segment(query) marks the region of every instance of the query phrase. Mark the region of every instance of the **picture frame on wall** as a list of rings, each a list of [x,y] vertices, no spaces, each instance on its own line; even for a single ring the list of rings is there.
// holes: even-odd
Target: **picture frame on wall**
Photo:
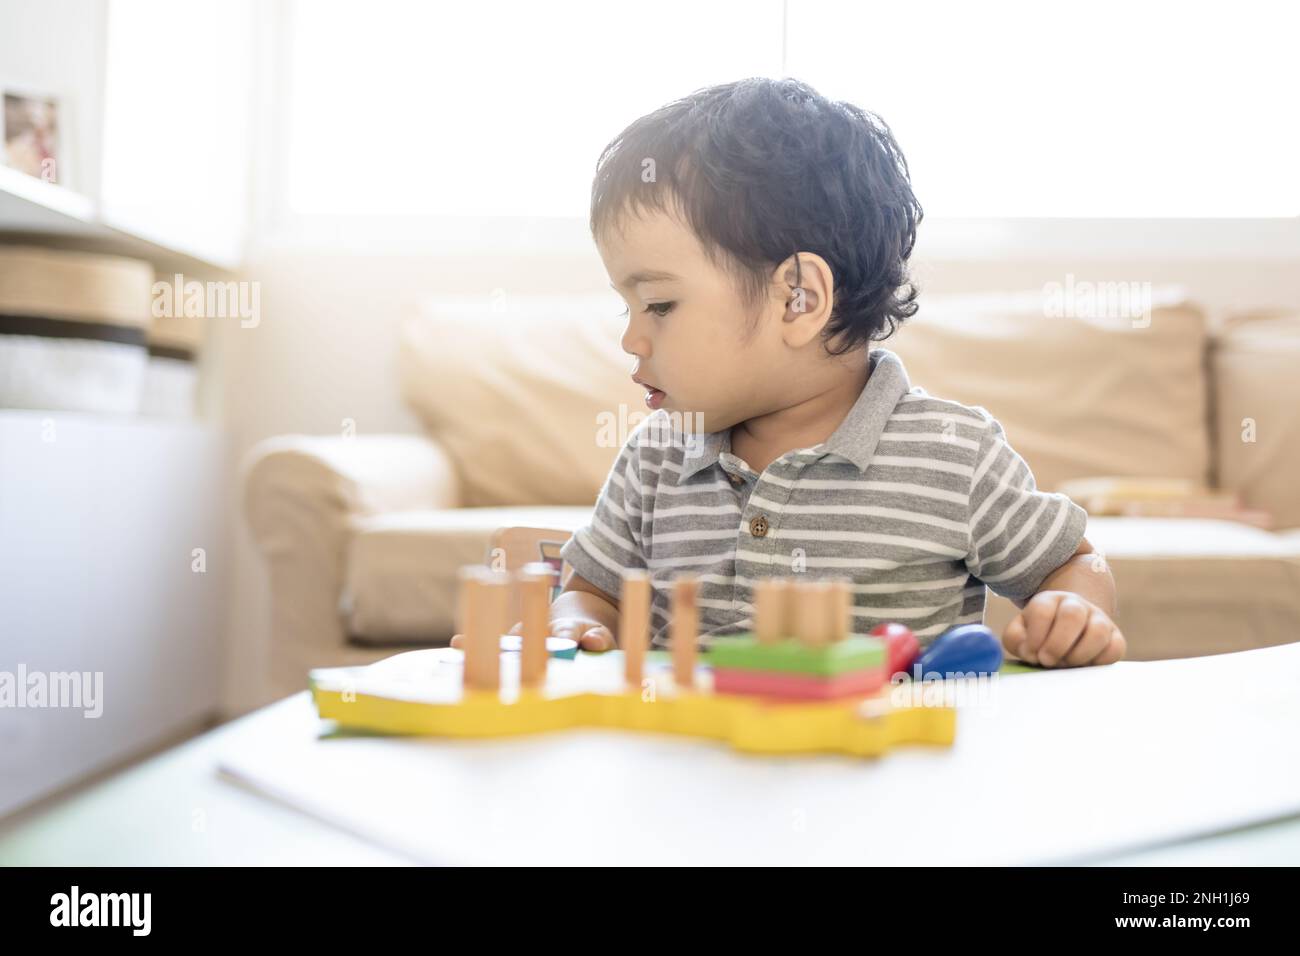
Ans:
[[[0,84],[0,164],[46,182],[69,186],[67,107],[61,96]]]

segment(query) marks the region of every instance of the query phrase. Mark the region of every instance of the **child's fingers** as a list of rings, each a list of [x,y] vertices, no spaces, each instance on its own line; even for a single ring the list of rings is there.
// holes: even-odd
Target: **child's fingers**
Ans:
[[[1111,636],[1115,629],[1112,621],[1102,612],[1094,609],[1083,634],[1062,660],[1063,666],[1075,667],[1090,664],[1100,657],[1106,650],[1110,642]]]
[[[577,641],[589,632],[599,630],[609,634],[608,629],[589,619],[579,618],[558,618],[551,621],[551,632],[552,636],[569,639]]]
[[[1119,629],[1113,628],[1108,644],[1101,654],[1091,662],[1095,665],[1106,665],[1115,663],[1123,659],[1126,653],[1126,641]]]
[[[464,639],[462,634],[456,634],[451,639],[450,646],[454,648],[458,648],[462,647]]]
[[[1086,633],[1090,615],[1090,605],[1081,599],[1071,595],[1062,598],[1057,605],[1054,620],[1047,638],[1038,651],[1038,662],[1045,667],[1055,667],[1062,663],[1077,641]]]
[[[596,652],[612,650],[614,644],[614,639],[608,628],[604,626],[597,626],[588,629],[584,632],[580,641],[580,646],[583,650]]]
[[[1006,652],[1019,658],[1021,657],[1021,649],[1027,637],[1025,622],[1023,616],[1018,614],[1005,629],[1002,640],[1003,646]]]
[[[555,637],[577,641],[579,638],[579,632],[580,622],[572,621],[559,620],[552,622],[551,629],[551,634]]]
[[[1026,663],[1039,664],[1039,651],[1045,644],[1050,634],[1055,618],[1056,609],[1062,596],[1058,592],[1042,592],[1032,597],[1027,603],[1020,614],[1025,630],[1025,636],[1016,655]]]

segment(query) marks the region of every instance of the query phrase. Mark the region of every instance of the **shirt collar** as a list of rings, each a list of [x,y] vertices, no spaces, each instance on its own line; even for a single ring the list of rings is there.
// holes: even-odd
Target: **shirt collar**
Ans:
[[[685,480],[717,462],[722,452],[730,451],[731,437],[729,428],[722,431],[689,436],[684,439],[684,455],[682,466],[681,479]]]
[[[885,427],[900,399],[912,389],[903,363],[895,353],[881,348],[872,348],[869,355],[870,371],[866,385],[843,421],[826,441],[814,447],[813,451],[841,456],[854,464],[861,471],[865,471],[874,456],[875,450]],[[685,480],[717,462],[721,453],[730,451],[731,441],[730,429],[685,438],[684,443],[685,452],[680,479]]]

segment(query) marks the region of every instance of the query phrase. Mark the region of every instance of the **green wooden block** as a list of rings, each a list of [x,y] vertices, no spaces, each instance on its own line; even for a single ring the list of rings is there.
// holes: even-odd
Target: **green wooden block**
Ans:
[[[794,639],[786,639],[770,644],[760,644],[751,633],[715,639],[705,659],[706,663],[716,667],[767,671],[830,677],[851,671],[881,666],[886,663],[886,649],[883,641],[873,637],[855,636],[821,647],[812,647]]]

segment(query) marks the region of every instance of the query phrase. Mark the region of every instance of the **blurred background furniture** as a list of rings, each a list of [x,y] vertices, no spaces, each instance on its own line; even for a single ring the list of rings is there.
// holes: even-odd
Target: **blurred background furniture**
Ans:
[[[645,409],[618,342],[622,324],[607,296],[515,296],[506,308],[482,300],[443,298],[421,302],[402,327],[400,390],[425,427],[425,435],[350,437],[281,436],[256,445],[246,463],[243,509],[270,572],[273,681],[280,695],[302,688],[309,667],[373,661],[405,646],[446,642],[454,627],[456,570],[485,559],[493,530],[516,525],[572,530],[585,522],[616,452]],[[1087,535],[1109,562],[1120,586],[1118,621],[1128,638],[1130,659],[1145,660],[1227,652],[1293,641],[1300,630],[1300,490],[1287,478],[1300,469],[1300,337],[1300,314],[1244,315],[1212,331],[1198,308],[1175,289],[1160,289],[1145,316],[1047,317],[1041,292],[923,299],[922,312],[882,346],[901,354],[915,386],[992,411],[1048,491],[1072,479],[1103,475],[1188,479],[1237,492],[1247,505],[1273,514],[1276,531],[1223,519],[1091,517]],[[990,593],[986,622],[1000,631],[1016,609]]]

